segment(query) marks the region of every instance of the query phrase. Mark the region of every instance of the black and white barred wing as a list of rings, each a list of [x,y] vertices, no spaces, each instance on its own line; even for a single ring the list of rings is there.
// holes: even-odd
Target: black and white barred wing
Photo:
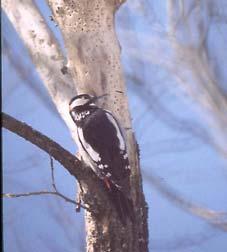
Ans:
[[[130,172],[130,168],[126,148],[125,141],[117,121],[110,112],[100,109],[99,109],[91,115],[85,122],[83,126],[83,130],[79,127],[78,132],[79,138],[81,139],[81,143],[86,150],[88,156],[90,157],[91,161],[95,163],[96,167],[92,167],[100,178],[107,178],[117,186],[122,187],[125,179],[129,177]]]

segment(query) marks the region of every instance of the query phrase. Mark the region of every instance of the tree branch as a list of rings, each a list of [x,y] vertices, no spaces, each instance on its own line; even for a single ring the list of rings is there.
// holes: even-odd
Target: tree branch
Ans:
[[[25,197],[30,196],[47,195],[56,195],[61,197],[65,199],[66,201],[71,203],[77,205],[77,202],[70,199],[54,191],[35,191],[35,192],[19,193],[3,193],[2,196],[6,198],[10,198]]]
[[[55,183],[54,169],[53,160],[52,156],[50,156],[50,160],[51,174],[52,185],[55,191],[59,191],[57,189],[57,187]]]
[[[26,124],[21,122],[7,114],[2,111],[2,126],[7,129],[16,134],[27,140],[46,152],[64,166],[68,171],[68,172],[79,180],[85,179],[91,172],[85,168],[79,159],[78,159],[68,151],[62,147],[57,143],[41,133],[35,130],[31,127]]]
[[[2,196],[6,198],[13,198],[24,197],[31,196],[48,195],[55,195],[60,197],[66,201],[67,202],[71,203],[75,205],[81,205],[79,206],[89,211],[91,210],[87,207],[81,204],[77,204],[79,203],[75,201],[58,192],[59,191],[34,191],[36,192],[19,193],[3,193]]]

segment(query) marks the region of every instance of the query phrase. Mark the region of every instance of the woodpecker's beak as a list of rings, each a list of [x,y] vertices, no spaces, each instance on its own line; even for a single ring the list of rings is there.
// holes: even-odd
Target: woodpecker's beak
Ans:
[[[89,103],[94,103],[98,100],[104,97],[108,96],[108,94],[103,94],[105,95],[97,96],[96,96],[91,99]]]

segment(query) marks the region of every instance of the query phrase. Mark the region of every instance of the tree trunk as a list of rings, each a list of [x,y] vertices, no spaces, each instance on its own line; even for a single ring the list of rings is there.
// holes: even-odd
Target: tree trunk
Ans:
[[[128,105],[127,97],[125,93],[125,85],[120,62],[120,47],[116,36],[114,22],[114,16],[116,11],[124,1],[110,0],[77,1],[61,0],[49,0],[49,4],[52,10],[55,21],[58,23],[63,35],[68,55],[68,68],[73,77],[77,93],[86,93],[99,95],[108,93],[108,98],[102,106],[106,109],[110,109],[118,119],[124,131],[127,141],[128,151],[130,162],[132,168],[131,183],[131,188],[135,211],[135,219],[133,223],[129,223],[125,228],[119,221],[116,213],[105,193],[100,193],[95,184],[92,189],[82,181],[81,185],[83,189],[83,201],[93,208],[102,209],[100,213],[93,214],[89,212],[85,213],[87,236],[87,251],[91,252],[95,251],[99,252],[116,251],[144,252],[148,251],[147,206],[143,195],[142,184],[139,162],[139,155],[137,146],[132,129]]]

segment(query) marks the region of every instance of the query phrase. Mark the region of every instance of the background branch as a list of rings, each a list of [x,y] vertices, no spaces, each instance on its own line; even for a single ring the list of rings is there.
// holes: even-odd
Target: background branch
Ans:
[[[145,176],[144,176],[150,183],[155,188],[170,201],[187,212],[204,220],[210,224],[226,232],[227,230],[227,212],[223,211],[216,211],[198,205],[186,199],[180,195],[175,191],[168,185],[167,184],[163,184],[160,178],[154,174],[143,171],[143,172]]]

